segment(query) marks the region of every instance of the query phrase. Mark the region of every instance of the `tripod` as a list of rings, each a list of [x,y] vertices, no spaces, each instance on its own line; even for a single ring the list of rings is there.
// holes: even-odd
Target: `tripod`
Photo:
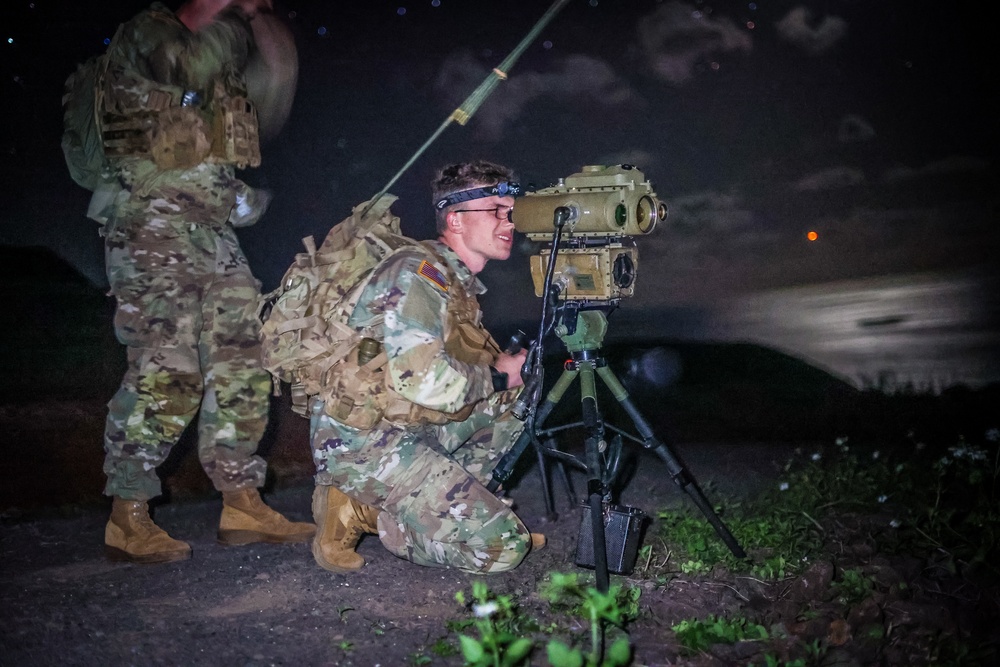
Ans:
[[[587,474],[587,491],[593,537],[594,562],[597,587],[600,592],[607,592],[609,585],[609,570],[604,518],[618,470],[623,437],[652,451],[664,462],[673,480],[687,493],[734,555],[743,559],[747,555],[715,512],[694,479],[665,444],[658,439],[600,353],[607,326],[607,317],[603,310],[565,307],[561,309],[561,325],[556,331],[571,356],[559,378],[535,412],[527,416],[525,428],[512,448],[498,463],[488,488],[494,491],[511,476],[515,463],[529,444],[534,444],[538,457],[549,518],[555,518],[554,506],[546,468],[547,459],[555,459],[572,503],[576,501],[563,463],[570,464]],[[597,399],[597,376],[601,379],[632,421],[639,438],[603,421]],[[543,424],[578,377],[580,386],[581,402],[581,421],[543,429]],[[551,436],[560,431],[583,426],[585,433],[583,458],[557,449]],[[606,429],[616,434],[609,444],[605,438]]]

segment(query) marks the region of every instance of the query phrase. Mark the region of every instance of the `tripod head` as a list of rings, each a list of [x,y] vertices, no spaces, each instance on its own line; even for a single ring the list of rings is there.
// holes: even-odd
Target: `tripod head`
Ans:
[[[565,302],[557,309],[558,317],[554,332],[560,339],[568,352],[576,359],[578,354],[587,357],[592,353],[601,349],[608,327],[606,311],[614,308],[596,307],[579,308],[574,302]]]

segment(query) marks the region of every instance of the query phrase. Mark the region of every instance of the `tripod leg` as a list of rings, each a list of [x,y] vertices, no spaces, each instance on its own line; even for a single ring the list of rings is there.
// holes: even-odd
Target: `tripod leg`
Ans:
[[[589,507],[591,519],[591,525],[593,536],[593,545],[595,569],[596,587],[599,592],[608,593],[610,581],[607,557],[603,505],[603,494],[597,489],[589,494]]]
[[[509,479],[516,463],[527,447],[531,444],[535,430],[541,426],[554,409],[576,376],[576,371],[565,370],[539,407],[536,414],[532,417],[528,417],[524,428],[515,443],[507,453],[502,457],[493,471],[491,480],[487,485],[488,490],[494,492]]]
[[[748,556],[729,530],[714,511],[704,494],[694,479],[662,441],[657,438],[652,429],[629,397],[628,393],[608,366],[598,368],[600,376],[629,416],[643,439],[643,446],[651,450],[664,461],[672,478],[691,498],[735,557],[743,559]]]
[[[586,431],[585,452],[588,474],[588,498],[592,527],[596,585],[598,592],[605,593],[609,590],[609,576],[604,518],[604,501],[608,491],[603,482],[604,477],[600,454],[600,446],[603,439],[603,426],[596,396],[596,386],[593,363],[588,360],[579,364],[582,414],[584,427]]]
[[[563,461],[556,461],[557,470],[568,498],[571,507],[576,507],[579,503],[576,493],[569,476],[567,472],[566,466]],[[550,443],[555,441],[551,440]]]
[[[536,447],[536,452],[539,470],[546,508],[546,518],[550,521],[555,521],[558,517],[554,505],[554,501],[550,481],[550,468],[542,450]]]
[[[729,530],[714,511],[700,488],[695,481],[663,443],[654,438],[653,450],[666,464],[671,476],[681,489],[687,493],[702,512],[734,556],[743,560],[748,556]]]

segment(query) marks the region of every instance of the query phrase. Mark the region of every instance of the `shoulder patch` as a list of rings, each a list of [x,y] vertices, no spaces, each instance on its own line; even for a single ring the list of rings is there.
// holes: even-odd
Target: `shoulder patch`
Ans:
[[[429,281],[443,291],[447,292],[449,288],[445,276],[432,264],[425,260],[423,260],[420,265],[417,274]]]

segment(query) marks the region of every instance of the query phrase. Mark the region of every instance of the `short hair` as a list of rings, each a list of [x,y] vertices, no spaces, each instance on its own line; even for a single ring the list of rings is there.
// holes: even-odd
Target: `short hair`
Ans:
[[[432,196],[432,205],[448,195],[461,191],[477,187],[496,185],[503,182],[516,180],[513,170],[504,166],[484,160],[451,164],[440,169],[431,184]],[[445,232],[446,218],[450,206],[436,210],[437,233]]]

